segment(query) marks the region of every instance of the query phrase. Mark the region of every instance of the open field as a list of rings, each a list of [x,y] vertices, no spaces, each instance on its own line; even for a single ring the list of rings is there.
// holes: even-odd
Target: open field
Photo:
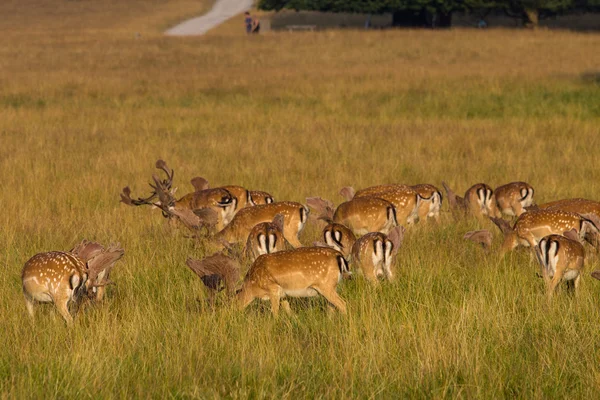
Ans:
[[[340,295],[348,301],[349,316],[327,315],[323,298],[291,302],[297,316],[273,319],[267,306],[256,303],[242,314],[225,304],[213,313],[196,300],[203,297],[202,283],[185,267],[185,258],[205,256],[183,231],[171,229],[157,211],[118,204],[120,188],[130,184],[134,194],[145,194],[155,159],[164,158],[173,168],[180,195],[190,190],[189,179],[200,174],[214,185],[233,184],[269,191],[278,199],[301,201],[316,194],[340,203],[339,188],[348,184],[358,187],[387,182],[449,184],[459,193],[480,180],[493,186],[521,179],[534,185],[538,202],[570,197],[600,198],[600,34],[498,30],[402,31],[334,31],[245,37],[241,20],[233,20],[203,38],[165,38],[159,32],[177,20],[194,14],[203,6],[189,0],[155,1],[63,1],[58,8],[42,8],[43,1],[12,1],[0,3],[0,166],[4,172],[0,237],[0,398],[82,397],[157,398],[349,398],[503,398],[598,398],[600,394],[600,284],[588,275],[599,266],[598,257],[590,258],[577,300],[561,292],[550,307],[527,251],[519,251],[501,260],[462,240],[465,231],[479,228],[475,221],[455,222],[445,211],[441,227],[420,227],[409,232],[399,255],[397,282],[372,289],[361,278],[340,285]],[[69,331],[52,306],[39,306],[35,324],[27,318],[19,277],[23,263],[36,252],[70,248],[82,239],[121,243],[127,252],[111,277],[115,281],[104,304],[85,308]],[[308,226],[300,239],[307,244],[316,239],[317,228]],[[501,238],[492,225],[485,225],[495,233],[495,247]]]

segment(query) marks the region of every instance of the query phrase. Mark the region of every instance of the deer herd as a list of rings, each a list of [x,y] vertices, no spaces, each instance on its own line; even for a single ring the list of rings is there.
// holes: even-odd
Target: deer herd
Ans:
[[[283,298],[321,296],[342,313],[346,313],[346,303],[337,293],[337,284],[357,272],[376,286],[382,280],[396,279],[396,258],[405,234],[416,224],[441,224],[442,192],[431,184],[406,185],[390,184],[369,187],[356,191],[351,187],[341,188],[340,195],[346,200],[336,207],[331,201],[316,197],[306,198],[306,205],[290,201],[277,201],[268,193],[232,185],[211,188],[207,180],[198,177],[191,180],[194,191],[176,199],[173,184],[174,172],[160,159],[155,166],[166,174],[164,180],[153,174],[152,192],[148,197],[132,198],[129,186],[122,189],[121,202],[131,206],[147,205],[160,210],[170,222],[181,224],[192,232],[191,237],[215,253],[200,260],[189,258],[185,263],[201,280],[206,287],[210,304],[214,305],[216,293],[224,289],[242,310],[257,298],[270,301],[273,314],[277,315],[280,307],[290,313],[290,306]],[[520,246],[531,248],[547,286],[549,300],[562,280],[576,293],[584,266],[586,242],[597,249],[600,242],[600,202],[576,198],[534,205],[534,187],[524,182],[512,182],[494,189],[485,183],[478,183],[467,189],[463,197],[458,196],[443,182],[450,210],[455,218],[475,217],[481,222],[491,220],[505,237],[499,254],[503,255]],[[112,268],[125,252],[117,245],[106,246],[85,240],[69,251],[54,251],[36,254],[26,262],[22,271],[22,285],[28,311],[33,318],[35,303],[52,302],[69,326],[74,322],[68,304],[73,303],[76,312],[83,300],[102,301]],[[309,246],[302,245],[298,236],[309,222],[322,225],[320,239]],[[464,237],[482,245],[488,253],[491,248],[493,234],[488,230],[466,232]],[[591,276],[600,280],[600,271],[594,271]]]

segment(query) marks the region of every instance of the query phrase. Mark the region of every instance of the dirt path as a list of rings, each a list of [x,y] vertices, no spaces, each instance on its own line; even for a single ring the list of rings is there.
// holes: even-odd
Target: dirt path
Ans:
[[[204,15],[187,20],[165,31],[165,35],[178,36],[203,35],[209,30],[215,27],[229,19],[245,11],[249,10],[252,6],[254,0],[217,0],[211,10]]]

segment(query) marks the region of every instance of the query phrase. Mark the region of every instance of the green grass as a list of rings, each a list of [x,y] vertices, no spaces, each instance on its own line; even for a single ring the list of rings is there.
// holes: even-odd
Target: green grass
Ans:
[[[129,184],[135,195],[146,194],[156,158],[164,158],[174,169],[178,195],[191,191],[190,178],[203,175],[213,185],[232,184],[269,191],[279,200],[302,201],[315,194],[339,203],[338,189],[349,184],[359,188],[384,182],[450,184],[459,194],[478,181],[494,186],[522,179],[534,185],[538,203],[566,197],[599,198],[600,89],[592,77],[600,63],[600,35],[562,32],[480,31],[334,31],[300,34],[274,33],[248,39],[236,20],[202,38],[164,38],[157,27],[193,12],[197,5],[183,0],[165,2],[162,8],[143,7],[141,12],[108,2],[65,2],[57,12],[67,18],[59,24],[42,9],[0,5],[7,34],[0,40],[0,167],[3,172],[0,223],[0,345],[0,398],[150,397],[157,398],[397,398],[596,398],[600,392],[598,361],[600,286],[588,275],[599,263],[596,255],[590,254],[578,299],[561,292],[549,306],[534,263],[524,250],[500,260],[461,238],[465,231],[484,228],[494,231],[496,248],[501,240],[495,227],[470,221],[455,222],[445,210],[441,226],[411,229],[399,254],[397,282],[372,288],[360,278],[341,284],[338,292],[348,302],[349,316],[328,315],[323,298],[291,300],[296,316],[273,319],[268,305],[257,302],[241,314],[222,299],[214,312],[204,306],[202,284],[185,266],[186,257],[203,258],[203,247],[184,237],[186,230],[169,227],[157,211],[119,204],[119,190]],[[28,320],[21,292],[20,271],[25,261],[37,252],[69,249],[84,238],[107,244],[120,241],[127,254],[114,270],[106,302],[84,308],[69,331],[52,306],[38,306],[36,323]],[[318,238],[319,226],[307,226],[300,239],[307,244]],[[40,22],[32,32],[19,24],[28,16]]]

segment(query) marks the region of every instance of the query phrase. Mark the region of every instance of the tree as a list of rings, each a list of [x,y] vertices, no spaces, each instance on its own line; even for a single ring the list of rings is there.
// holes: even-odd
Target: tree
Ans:
[[[304,10],[313,11],[376,14],[393,13],[393,25],[416,26],[433,26],[450,27],[452,13],[458,11],[466,11],[478,8],[490,7],[493,3],[489,0],[260,0],[258,5],[261,9],[278,11],[282,9]]]
[[[510,16],[521,19],[525,25],[534,28],[538,26],[540,18],[559,14],[573,8],[575,4],[573,0],[506,0],[502,1],[499,1],[498,6],[506,12]]]

